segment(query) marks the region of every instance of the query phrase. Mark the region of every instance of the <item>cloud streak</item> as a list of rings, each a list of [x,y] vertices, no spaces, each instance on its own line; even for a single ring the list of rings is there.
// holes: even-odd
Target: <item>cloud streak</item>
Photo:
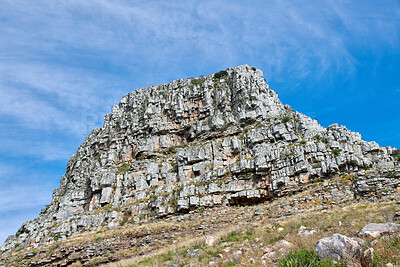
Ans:
[[[47,192],[51,188],[50,185],[46,186],[42,184],[38,185],[27,185],[26,186],[14,185],[8,188],[2,188],[0,191],[1,198],[0,199],[0,214],[4,214],[4,213],[33,208],[36,207],[41,206],[45,203],[50,203],[51,195],[43,194],[43,192]],[[15,201],[17,199],[20,201]]]
[[[10,116],[24,123],[24,127],[29,128],[47,130],[67,130],[76,135],[82,136],[82,117],[87,113],[100,112],[104,114],[105,106],[112,106],[108,99],[113,100],[124,94],[120,91],[98,93],[99,88],[102,89],[106,86],[111,87],[110,81],[106,81],[99,79],[96,80],[93,75],[80,75],[78,71],[69,71],[68,67],[61,70],[58,66],[54,67],[50,65],[36,64],[19,64],[8,65],[0,67],[0,113],[4,116]]]

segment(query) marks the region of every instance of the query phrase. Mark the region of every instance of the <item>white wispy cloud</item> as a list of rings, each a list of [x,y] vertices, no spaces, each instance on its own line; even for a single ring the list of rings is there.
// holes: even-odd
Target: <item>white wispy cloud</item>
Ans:
[[[7,212],[16,211],[22,209],[28,209],[32,207],[42,206],[46,203],[50,203],[51,198],[51,194],[46,193],[49,191],[50,187],[49,185],[40,184],[32,185],[33,184],[24,186],[18,185],[12,185],[7,188],[2,188],[0,191],[1,198],[0,199],[0,215]]]
[[[123,94],[120,90],[109,92],[105,89],[111,87],[110,81],[104,81],[104,79],[96,79],[90,74],[80,74],[78,70],[71,70],[67,67],[60,69],[60,66],[55,66],[39,64],[20,63],[11,65],[4,65],[0,67],[0,111],[3,116],[11,116],[23,122],[25,127],[46,130],[59,130],[68,131],[72,134],[79,135],[86,134],[82,120],[85,114],[98,112],[100,117],[100,113],[110,109],[112,102]]]
[[[13,173],[14,167],[10,166],[0,162],[0,177],[3,177],[11,175]]]
[[[75,153],[78,147],[78,143],[74,148],[68,141],[60,142],[57,140],[53,140],[53,142],[46,140],[42,140],[36,138],[36,140],[9,140],[5,143],[0,143],[0,151],[8,151],[7,156],[17,157],[22,158],[30,157],[31,158],[37,158],[41,160],[48,161],[61,161],[65,163],[65,166],[71,155]],[[9,171],[13,168],[21,168],[19,167],[12,167],[8,166],[4,171],[3,166],[0,165],[0,178],[3,172]]]

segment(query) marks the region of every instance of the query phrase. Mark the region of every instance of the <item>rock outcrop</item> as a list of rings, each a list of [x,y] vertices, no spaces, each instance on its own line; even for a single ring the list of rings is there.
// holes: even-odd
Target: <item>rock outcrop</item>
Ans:
[[[104,127],[92,131],[68,163],[59,188],[54,191],[52,201],[40,214],[38,218],[24,223],[15,235],[9,237],[0,249],[4,254],[16,247],[39,246],[84,231],[97,231],[103,228],[113,228],[128,221],[135,223],[144,218],[157,217],[217,205],[245,205],[269,200],[300,191],[308,184],[345,173],[352,182],[352,187],[336,194],[340,196],[373,198],[390,194],[400,188],[400,151],[390,147],[380,147],[377,143],[364,141],[360,135],[336,124],[323,128],[318,122],[282,104],[276,92],[269,88],[260,70],[244,65],[202,77],[178,80],[169,83],[136,90],[123,97],[119,105],[113,106],[111,113],[105,116]]]
[[[399,224],[393,223],[370,223],[362,228],[362,230],[357,234],[361,237],[369,238],[371,239],[375,239],[385,235],[393,235],[399,232],[400,228]]]
[[[355,240],[346,236],[339,234],[335,234],[331,237],[327,237],[322,239],[317,242],[316,247],[318,254],[321,258],[330,258],[336,261],[339,261],[343,259],[350,260],[348,259],[353,259],[360,260],[362,253],[362,248],[359,243]]]

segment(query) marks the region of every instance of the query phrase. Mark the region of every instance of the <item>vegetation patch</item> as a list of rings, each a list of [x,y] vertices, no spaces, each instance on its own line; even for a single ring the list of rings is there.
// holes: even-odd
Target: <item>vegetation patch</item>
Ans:
[[[283,117],[281,121],[283,122],[281,123],[286,123],[291,121],[293,119],[290,117],[286,116],[284,117]]]
[[[178,172],[178,166],[176,161],[172,161],[174,162],[171,162],[172,170],[174,172]]]
[[[122,226],[126,224],[129,218],[127,217],[123,217],[120,222],[119,224]]]
[[[54,240],[56,241],[60,239],[61,237],[61,233],[59,232],[55,233],[53,235]]]
[[[130,169],[130,164],[126,163],[123,163],[122,166],[118,167],[117,174],[126,174]]]
[[[329,259],[320,259],[316,251],[312,250],[304,249],[293,251],[289,252],[279,263],[279,267],[346,267],[348,263],[333,263],[333,261]]]
[[[327,139],[324,137],[322,137],[318,134],[313,137],[317,142],[327,143]]]
[[[312,168],[315,169],[323,167],[322,166],[322,164],[323,163],[320,162],[312,164]]]
[[[219,79],[224,77],[228,75],[228,72],[225,70],[221,70],[223,71],[220,71],[215,74],[214,75],[214,79]]]
[[[298,142],[299,144],[304,145],[308,142],[306,140],[302,140]]]
[[[334,156],[334,157],[338,157],[340,155],[341,151],[339,148],[335,148],[331,150],[333,151],[332,152]]]
[[[392,155],[395,160],[400,161],[400,150],[396,149],[397,150],[393,151]]]
[[[191,82],[193,85],[199,85],[204,83],[205,79],[201,78],[197,78],[199,79],[192,79]]]

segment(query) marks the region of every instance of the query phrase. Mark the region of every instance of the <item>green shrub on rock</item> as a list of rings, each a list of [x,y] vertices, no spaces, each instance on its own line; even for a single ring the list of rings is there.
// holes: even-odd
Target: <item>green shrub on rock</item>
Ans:
[[[338,148],[334,148],[333,147],[332,152],[335,157],[338,157],[340,154],[341,150]]]
[[[215,73],[214,78],[214,79],[218,79],[228,75],[228,72],[224,70],[222,71],[221,71],[217,73]]]
[[[292,120],[291,117],[286,116],[282,118],[282,123],[286,123],[291,121]]]
[[[199,85],[204,83],[205,79],[199,78],[197,79],[192,79],[191,82],[193,85]]]

